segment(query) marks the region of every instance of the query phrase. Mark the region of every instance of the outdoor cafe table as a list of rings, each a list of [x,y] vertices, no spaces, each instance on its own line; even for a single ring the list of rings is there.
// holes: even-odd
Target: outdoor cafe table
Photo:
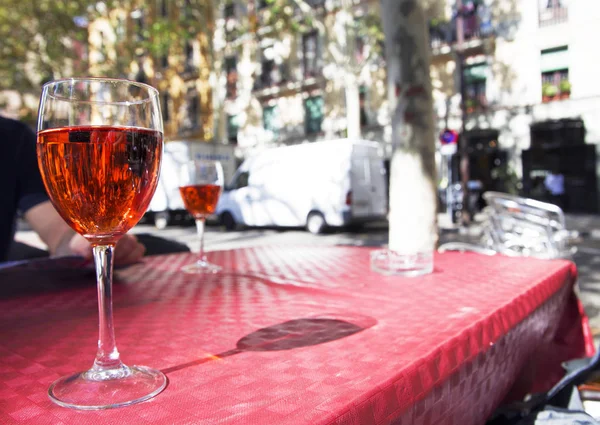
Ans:
[[[80,411],[55,406],[47,397],[47,388],[55,378],[91,367],[97,340],[97,302],[93,273],[80,271],[52,286],[39,275],[34,283],[23,280],[23,289],[0,282],[0,384],[0,424],[261,424],[397,424],[481,424],[507,396],[548,388],[561,376],[560,361],[592,354],[587,322],[573,291],[576,270],[572,262],[484,256],[468,253],[445,253],[436,256],[434,273],[416,278],[388,277],[369,270],[369,248],[268,246],[209,253],[209,260],[223,266],[222,273],[208,276],[182,274],[179,267],[195,260],[194,253],[147,257],[143,263],[118,272],[114,288],[114,310],[117,339],[123,362],[161,369],[170,381],[163,393],[146,402],[114,410]]]

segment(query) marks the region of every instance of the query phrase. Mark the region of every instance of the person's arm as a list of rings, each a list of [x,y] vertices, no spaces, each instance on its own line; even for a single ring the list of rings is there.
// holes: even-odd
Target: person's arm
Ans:
[[[25,218],[32,228],[39,235],[42,240],[48,247],[51,256],[74,255],[78,255],[88,258],[92,258],[92,252],[90,243],[82,236],[72,230],[53,207],[50,201],[45,201],[34,206],[25,212]],[[115,250],[115,263],[120,264],[129,264],[140,260],[145,252],[145,248],[142,244],[138,242],[134,235],[126,234],[119,241]]]
[[[71,238],[76,234],[64,221],[53,207],[50,201],[45,201],[34,206],[25,212],[24,216],[28,223],[31,227],[48,247],[51,256],[70,254],[69,245]]]

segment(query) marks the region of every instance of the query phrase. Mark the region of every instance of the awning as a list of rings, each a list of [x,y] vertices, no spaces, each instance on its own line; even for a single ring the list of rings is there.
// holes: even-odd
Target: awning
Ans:
[[[488,65],[486,64],[478,64],[470,66],[464,68],[464,79],[466,83],[481,81],[485,81],[487,77],[487,73]]]
[[[567,69],[569,68],[568,51],[567,45],[559,48],[544,50],[541,54],[541,72],[550,72]]]

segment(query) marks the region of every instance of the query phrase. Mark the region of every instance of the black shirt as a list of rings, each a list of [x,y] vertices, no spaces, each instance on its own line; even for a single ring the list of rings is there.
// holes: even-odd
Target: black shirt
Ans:
[[[48,199],[38,167],[36,149],[36,135],[28,126],[17,121],[5,118],[0,116],[0,261],[6,261],[9,247],[13,239],[17,214],[23,214],[32,207]]]

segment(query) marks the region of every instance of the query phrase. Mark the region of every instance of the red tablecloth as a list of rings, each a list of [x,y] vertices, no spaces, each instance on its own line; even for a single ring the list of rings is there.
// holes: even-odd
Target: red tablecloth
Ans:
[[[90,367],[95,354],[97,335],[97,299],[92,275],[79,285],[35,293],[5,295],[0,302],[0,423],[53,424],[309,424],[481,424],[518,383],[523,388],[532,377],[540,389],[549,387],[561,374],[559,361],[592,353],[593,347],[586,343],[586,320],[573,293],[574,265],[568,262],[449,253],[436,256],[434,274],[416,278],[385,277],[369,270],[369,249],[348,247],[277,247],[254,248],[210,253],[209,258],[224,267],[225,272],[212,276],[184,275],[177,269],[196,258],[190,253],[146,258],[145,263],[119,272],[119,281],[113,286],[117,340],[124,363],[145,365],[165,371],[170,381],[165,391],[146,403],[104,411],[77,411],[55,406],[47,397],[47,387],[57,377]]]

